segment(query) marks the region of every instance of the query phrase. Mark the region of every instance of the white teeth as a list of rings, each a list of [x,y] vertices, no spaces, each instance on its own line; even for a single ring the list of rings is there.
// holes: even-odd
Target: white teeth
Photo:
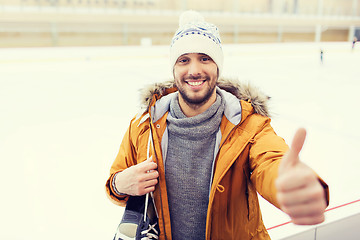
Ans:
[[[198,86],[202,84],[203,82],[204,81],[201,81],[197,82],[187,82],[189,85],[194,86]]]

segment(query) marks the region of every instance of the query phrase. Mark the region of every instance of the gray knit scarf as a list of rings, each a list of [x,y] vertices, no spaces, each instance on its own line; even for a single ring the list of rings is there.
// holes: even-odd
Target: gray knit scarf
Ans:
[[[225,102],[218,93],[215,103],[208,109],[204,112],[194,117],[186,117],[181,110],[177,96],[170,102],[170,111],[167,119],[169,140],[165,168],[165,172],[171,221],[172,237],[174,240],[187,239],[205,239],[206,218],[208,206],[209,192],[214,156],[214,152],[216,137],[225,108]]]

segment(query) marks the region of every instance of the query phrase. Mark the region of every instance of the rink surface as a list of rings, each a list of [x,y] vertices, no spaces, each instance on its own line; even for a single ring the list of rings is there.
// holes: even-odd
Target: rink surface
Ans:
[[[123,135],[132,116],[138,112],[139,89],[146,84],[169,79],[168,46],[153,47],[115,47],[0,49],[0,117],[1,201],[1,223],[0,240],[55,240],[72,239],[103,240],[112,238],[122,213],[123,209],[111,203],[105,195],[104,185],[109,173],[109,169],[116,155]],[[360,199],[359,162],[360,138],[360,114],[358,106],[360,99],[360,46],[351,52],[351,43],[313,43],[303,44],[293,43],[289,44],[258,44],[224,45],[225,57],[224,76],[252,83],[271,97],[270,108],[273,117],[272,124],[277,133],[290,144],[297,127],[306,127],[308,134],[301,156],[302,160],[313,168],[330,185],[330,209]],[[289,221],[288,217],[262,199],[261,206],[266,227],[273,227]],[[359,202],[327,212],[326,224],[360,212]],[[272,239],[279,239],[310,228],[289,224],[269,230]],[[324,63],[320,64],[320,48],[324,49]]]

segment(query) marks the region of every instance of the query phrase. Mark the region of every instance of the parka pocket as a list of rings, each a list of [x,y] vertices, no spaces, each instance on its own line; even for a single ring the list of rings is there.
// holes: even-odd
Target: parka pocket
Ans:
[[[249,221],[255,217],[257,213],[257,209],[256,204],[257,195],[256,191],[252,185],[250,179],[250,175],[249,171],[245,168],[243,169],[245,178],[246,186],[245,192],[246,196],[246,200],[248,213],[248,217],[247,215]]]

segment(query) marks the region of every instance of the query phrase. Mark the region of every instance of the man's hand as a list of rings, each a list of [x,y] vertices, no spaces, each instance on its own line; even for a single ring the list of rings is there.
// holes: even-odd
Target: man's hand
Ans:
[[[293,224],[304,225],[311,225],[323,222],[325,218],[324,213],[326,206],[325,192],[313,170],[299,160],[299,154],[305,141],[306,133],[305,129],[299,129],[295,135],[290,149],[283,158],[279,168],[279,175],[276,181],[276,186],[278,191],[277,198],[281,209],[291,217]]]
[[[135,196],[136,195],[140,196],[155,190],[155,186],[158,182],[158,175],[159,177],[158,171],[156,171],[157,167],[156,163],[152,161],[152,156],[149,159],[136,165],[132,166],[117,174],[115,181],[116,189],[120,192],[126,194]]]

